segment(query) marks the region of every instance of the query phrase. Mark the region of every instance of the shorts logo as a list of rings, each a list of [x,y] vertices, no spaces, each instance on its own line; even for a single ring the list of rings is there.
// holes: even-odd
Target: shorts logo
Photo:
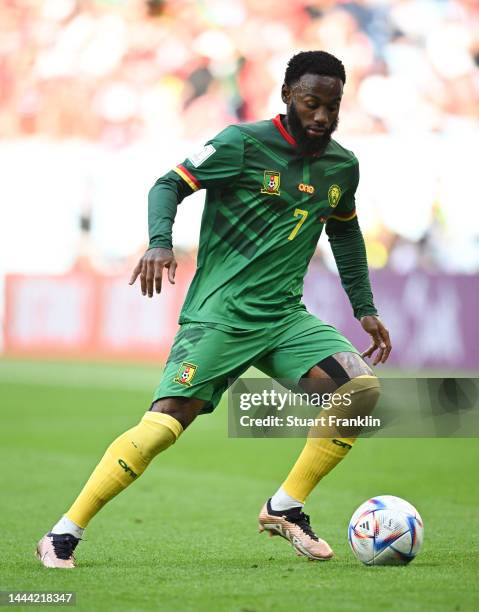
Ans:
[[[329,187],[328,194],[328,199],[329,205],[333,208],[335,208],[338,204],[342,194],[342,190],[341,189],[338,185],[334,184]]]
[[[197,366],[191,363],[183,362],[180,367],[176,376],[173,381],[183,385],[190,386],[192,380],[195,375],[197,368]]]
[[[315,190],[314,186],[308,184],[302,183],[301,182],[298,186],[298,190],[309,194],[313,194],[315,191]]]
[[[263,186],[260,192],[264,194],[275,195],[280,195],[279,186],[280,188],[280,173],[276,171],[271,171],[265,170],[263,180]]]

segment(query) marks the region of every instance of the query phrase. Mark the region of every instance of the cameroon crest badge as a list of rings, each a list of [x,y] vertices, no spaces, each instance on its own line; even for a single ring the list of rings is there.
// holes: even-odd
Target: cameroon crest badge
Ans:
[[[275,195],[280,195],[279,186],[280,188],[280,173],[276,171],[272,171],[264,170],[263,186],[260,192],[264,194]]]
[[[180,367],[175,378],[174,377],[174,382],[176,382],[183,385],[190,386],[197,369],[197,366],[191,363],[183,362]]]
[[[341,188],[338,185],[334,184],[329,187],[328,193],[328,197],[329,205],[333,208],[334,208],[338,205],[342,192]]]

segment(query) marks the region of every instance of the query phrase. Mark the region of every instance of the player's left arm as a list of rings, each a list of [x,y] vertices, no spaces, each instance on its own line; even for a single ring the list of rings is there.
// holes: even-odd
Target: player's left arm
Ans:
[[[392,348],[388,330],[379,318],[374,302],[370,281],[364,239],[357,218],[354,195],[359,181],[359,170],[357,164],[351,170],[353,174],[351,187],[344,195],[334,212],[329,218],[326,225],[326,231],[338,269],[342,285],[347,294],[353,309],[354,315],[360,322],[363,328],[371,336],[371,343],[368,349],[362,353],[362,357],[370,357],[375,353],[373,364],[385,363],[388,358]]]

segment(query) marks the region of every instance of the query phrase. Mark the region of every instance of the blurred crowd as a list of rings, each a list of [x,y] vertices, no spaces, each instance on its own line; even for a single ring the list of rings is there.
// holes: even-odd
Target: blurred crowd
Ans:
[[[281,109],[278,97],[287,59],[298,50],[325,49],[339,56],[346,66],[347,80],[337,139],[357,152],[366,184],[362,195],[367,213],[364,226],[372,265],[406,271],[417,266],[454,271],[476,272],[479,268],[479,214],[472,200],[475,146],[479,131],[479,0],[360,0],[350,1],[314,0],[34,0],[4,0],[0,4],[0,137],[7,141],[38,138],[51,142],[78,139],[116,150],[140,143],[188,141],[194,143],[206,140],[229,123],[272,117]],[[466,208],[467,226],[455,222],[458,207]],[[405,228],[404,214],[416,230]],[[402,215],[394,215],[392,208],[402,207]],[[394,165],[385,172],[382,164]]]

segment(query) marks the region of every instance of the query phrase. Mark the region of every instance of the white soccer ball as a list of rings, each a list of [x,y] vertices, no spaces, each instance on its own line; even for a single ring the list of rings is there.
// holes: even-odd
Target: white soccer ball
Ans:
[[[421,549],[424,531],[422,519],[415,507],[401,498],[389,495],[382,495],[370,499],[363,503],[354,513],[350,521],[348,531],[348,537],[351,548],[356,557],[363,563],[367,565],[404,565],[412,561]]]

